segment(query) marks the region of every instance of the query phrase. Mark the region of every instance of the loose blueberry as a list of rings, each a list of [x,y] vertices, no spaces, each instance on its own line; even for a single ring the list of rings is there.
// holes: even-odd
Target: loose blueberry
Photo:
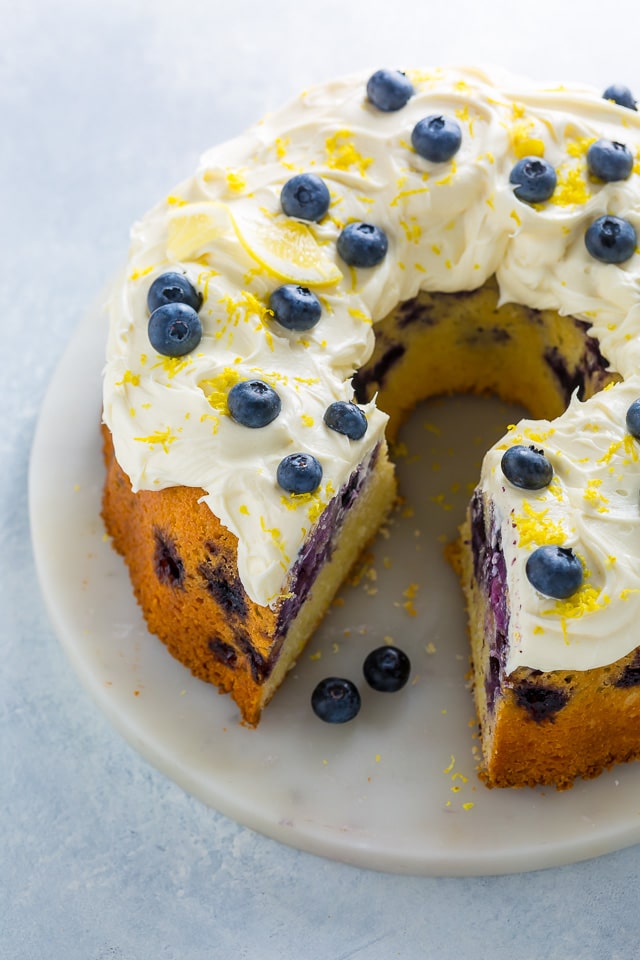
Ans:
[[[640,399],[636,399],[630,406],[627,411],[626,418],[626,424],[628,432],[637,439],[640,440]]]
[[[273,312],[277,321],[285,328],[298,331],[308,330],[317,324],[323,311],[318,297],[306,287],[290,284],[286,284],[273,291],[269,300],[269,307]]]
[[[183,356],[195,349],[202,337],[202,326],[197,312],[191,307],[184,303],[168,303],[159,307],[151,314],[148,324],[148,335],[150,343],[159,354],[172,357]]]
[[[627,86],[620,84],[612,84],[604,91],[603,96],[604,99],[613,101],[619,105],[633,110],[637,110],[636,101],[631,91]]]
[[[588,251],[595,258],[605,263],[616,264],[624,262],[632,256],[636,248],[637,242],[636,231],[630,222],[621,218],[613,216],[602,216],[593,222],[586,231],[585,242]]]
[[[501,467],[504,475],[511,484],[522,489],[533,490],[541,489],[549,485],[553,477],[553,467],[542,450],[537,449],[532,446],[514,445],[505,452],[501,461]]]
[[[632,153],[626,145],[619,142],[602,139],[592,144],[589,148],[587,154],[587,163],[589,172],[605,182],[613,182],[627,179],[630,175],[633,167],[634,158]]]
[[[515,186],[514,193],[516,197],[524,202],[531,203],[544,202],[552,196],[557,184],[557,178],[555,170],[545,159],[534,156],[529,156],[518,161],[513,168],[510,175],[510,183]]]
[[[418,154],[429,161],[438,163],[448,161],[456,154],[460,147],[462,138],[461,128],[454,119],[441,115],[432,115],[420,120],[413,129],[411,139],[413,147]]]
[[[280,463],[277,470],[277,481],[280,487],[286,491],[295,494],[310,493],[317,489],[321,481],[323,472],[320,464],[316,458],[309,454],[303,453],[294,453],[284,458]]]
[[[538,547],[528,558],[526,565],[526,575],[533,587],[543,595],[556,599],[565,599],[573,595],[581,586],[583,579],[583,570],[581,562],[572,549],[553,545]]]
[[[279,396],[271,386],[260,380],[241,381],[234,385],[228,393],[227,402],[229,413],[236,422],[251,428],[258,428],[263,427],[272,422],[278,415],[281,409],[281,401]]]
[[[154,312],[158,307],[172,303],[185,303],[198,313],[202,303],[202,295],[191,283],[184,274],[173,272],[168,272],[156,278],[150,287],[147,296],[147,305],[150,313]]]
[[[327,408],[324,415],[324,422],[331,429],[346,436],[352,440],[360,440],[366,432],[368,425],[367,418],[361,409],[354,403],[343,401],[336,401]]]
[[[393,112],[403,108],[414,93],[414,88],[405,74],[398,70],[380,69],[371,76],[367,84],[367,97],[371,104],[379,110],[385,112]]]
[[[294,176],[286,182],[281,192],[281,205],[284,213],[288,216],[308,221],[320,221],[324,216],[329,208],[330,202],[329,190],[323,179],[314,174],[305,173]]]
[[[362,222],[352,222],[345,227],[340,234],[337,241],[337,250],[342,259],[350,266],[366,268],[375,266],[383,260],[388,250],[388,239],[383,230],[374,225]]]
[[[411,668],[409,657],[399,648],[389,645],[384,645],[370,652],[363,663],[363,671],[365,679],[372,688],[380,692],[395,692],[404,687],[408,680]]]
[[[351,721],[358,713],[361,706],[361,699],[357,688],[353,682],[347,679],[334,677],[328,677],[318,683],[311,696],[311,705],[315,714],[323,721],[336,724]]]

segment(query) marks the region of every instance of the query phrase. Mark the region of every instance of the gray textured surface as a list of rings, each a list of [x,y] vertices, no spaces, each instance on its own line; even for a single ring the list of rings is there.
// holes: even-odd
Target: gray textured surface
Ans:
[[[348,5],[330,0],[305,12],[301,2],[108,2],[1,0],[2,52],[0,56],[0,221],[3,360],[0,493],[1,603],[0,956],[17,960],[113,960],[243,958],[309,960],[452,958],[625,960],[638,954],[638,848],[565,868],[501,878],[451,880],[397,877],[361,871],[287,849],[234,824],[201,805],[148,766],[115,733],[80,688],[53,635],[39,596],[29,539],[26,481],[30,444],[48,379],[81,314],[122,260],[130,222],[190,170],[203,147],[229,137],[314,80],[369,66],[482,60],[546,78],[582,79],[602,86],[615,78],[640,89],[635,43],[640,16],[631,0],[620,0],[613,14],[585,1],[579,15],[545,0],[520,15],[511,2],[450,4],[434,18],[428,5],[398,1],[378,12],[372,3],[350,0],[348,24],[341,15]]]

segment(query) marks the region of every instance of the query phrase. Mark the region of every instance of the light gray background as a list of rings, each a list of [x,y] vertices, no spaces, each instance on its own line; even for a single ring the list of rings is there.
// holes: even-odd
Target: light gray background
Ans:
[[[140,0],[93,3],[88,0],[0,0],[0,394],[2,401],[0,492],[0,713],[0,957],[15,960],[209,960],[213,958],[308,960],[447,958],[627,960],[638,955],[638,848],[565,868],[498,878],[452,879],[398,877],[367,872],[296,852],[238,826],[200,804],[148,766],[115,733],[81,688],[55,639],[40,598],[30,546],[26,483],[30,444],[48,380],[81,315],[122,261],[131,222],[190,171],[205,146],[229,138],[312,82],[360,69],[470,62],[495,63],[542,79],[627,82],[640,94],[638,3],[470,2],[327,0],[307,5],[300,0]]]

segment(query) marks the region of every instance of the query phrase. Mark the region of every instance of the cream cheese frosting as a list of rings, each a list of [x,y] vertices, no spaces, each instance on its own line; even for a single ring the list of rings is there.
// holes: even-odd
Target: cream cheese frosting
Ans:
[[[383,114],[366,100],[366,74],[314,87],[236,139],[204,153],[195,175],[181,184],[134,227],[128,264],[112,295],[104,388],[104,419],[113,434],[116,456],[136,491],[178,485],[202,487],[207,505],[238,538],[238,568],[245,589],[255,603],[274,606],[287,587],[287,578],[299,550],[324,507],[384,436],[386,417],[372,403],[364,407],[369,427],[363,439],[354,442],[324,426],[323,413],[331,401],[352,399],[351,375],[372,355],[375,322],[421,290],[444,292],[474,289],[496,274],[502,301],[552,309],[586,320],[613,368],[628,382],[584,404],[573,401],[565,416],[551,426],[524,422],[517,431],[553,431],[557,478],[542,499],[503,491],[493,451],[487,458],[483,477],[503,497],[504,521],[530,507],[559,523],[589,569],[589,610],[569,618],[523,586],[523,608],[514,614],[509,666],[583,668],[614,660],[636,646],[632,624],[640,614],[636,574],[639,471],[624,431],[624,403],[640,394],[640,259],[637,252],[620,266],[598,262],[585,251],[584,232],[602,214],[622,215],[640,231],[640,119],[637,113],[603,100],[598,92],[584,86],[546,86],[480,69],[450,68],[407,72],[416,92],[402,110]],[[152,280],[171,269],[183,271],[203,294],[201,343],[191,355],[173,359],[157,355],[148,341],[146,295]],[[225,395],[236,381],[257,377],[271,383],[282,399],[281,416],[261,430],[250,430],[229,418]],[[320,323],[304,333],[283,330],[267,309],[270,292],[286,281],[307,286],[319,296],[323,309]],[[282,214],[279,193],[289,177],[306,171],[323,177],[332,203],[321,223],[300,223]],[[460,150],[446,164],[426,161],[411,147],[411,130],[420,119],[436,112],[455,117],[463,132]],[[343,227],[358,219],[383,228],[390,244],[386,258],[375,268],[351,268],[337,255],[336,242]],[[508,177],[517,158],[543,155],[556,169],[559,183],[549,202],[530,205],[516,199]],[[625,142],[635,156],[629,180],[603,184],[588,176],[585,157],[588,146],[600,137]],[[276,485],[276,469],[283,456],[298,451],[312,453],[324,468],[321,488],[312,494],[291,497]],[[597,460],[620,442],[610,462]],[[519,537],[512,556],[525,550]]]

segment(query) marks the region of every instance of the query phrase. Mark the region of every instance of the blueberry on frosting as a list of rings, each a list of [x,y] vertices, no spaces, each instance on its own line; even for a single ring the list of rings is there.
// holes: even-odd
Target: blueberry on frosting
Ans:
[[[526,574],[529,581],[536,590],[545,596],[559,600],[566,599],[575,594],[582,584],[583,580],[583,570],[581,562],[572,549],[553,545],[546,545],[538,548],[528,557],[526,565]]]
[[[609,264],[618,264],[627,261],[634,253],[637,243],[637,237],[635,229],[629,221],[615,216],[602,216],[593,222],[586,231],[585,242],[588,252],[596,259]]]
[[[329,209],[330,201],[329,189],[322,178],[314,174],[302,173],[291,178],[284,185],[281,192],[281,203],[282,209],[286,215],[292,217],[307,221],[320,221]]]
[[[378,265],[384,258],[388,249],[388,238],[382,229],[372,224],[357,221],[349,224],[342,230],[337,241],[337,249],[340,256],[349,266],[368,268]]]
[[[230,390],[227,399],[228,410],[233,420],[245,426],[252,428],[264,427],[273,421],[281,411],[281,400],[276,391],[269,385],[263,381],[256,379],[237,383]]]
[[[620,84],[612,84],[606,88],[603,94],[604,99],[613,101],[619,105],[633,110],[637,110],[636,101],[631,91],[627,86]]]
[[[587,154],[587,163],[589,172],[605,182],[613,182],[627,179],[630,175],[633,167],[634,158],[632,153],[626,145],[620,142],[601,139],[592,144],[589,148]]]
[[[418,154],[429,161],[438,163],[450,160],[459,150],[462,139],[461,128],[455,119],[442,115],[430,115],[420,120],[413,129],[411,139],[413,147]]]
[[[269,299],[269,307],[278,322],[286,329],[300,331],[308,330],[317,324],[321,316],[322,308],[318,297],[306,287],[294,284],[285,284],[273,291]]]
[[[172,303],[185,303],[197,312],[200,308],[202,303],[202,295],[191,283],[185,275],[177,272],[168,272],[161,275],[151,284],[147,296],[147,305],[150,313],[154,312],[158,307]]]
[[[366,91],[369,102],[381,112],[394,112],[404,107],[413,94],[414,89],[411,83],[404,73],[397,70],[379,69],[368,80]]]
[[[626,426],[629,433],[636,439],[640,440],[640,398],[632,403],[627,410],[626,419]]]
[[[344,401],[336,401],[327,408],[324,415],[324,422],[331,429],[346,436],[352,440],[360,440],[366,432],[368,424],[365,414],[356,404]]]
[[[161,305],[152,312],[148,322],[148,335],[150,343],[157,352],[162,355],[172,357],[184,356],[194,350],[200,342],[202,335],[202,327],[200,319],[195,309],[185,303],[177,302]]]
[[[532,446],[514,445],[507,450],[502,457],[501,462],[502,471],[507,480],[513,485],[523,489],[534,490],[541,489],[549,485],[553,477],[553,467],[542,450],[537,449]]]
[[[316,490],[322,479],[323,470],[317,459],[310,454],[302,453],[295,453],[287,456],[280,463],[277,470],[277,481],[280,487],[289,493],[296,494],[310,493]]]
[[[552,196],[557,184],[556,172],[550,163],[544,159],[536,156],[527,156],[518,161],[513,168],[510,175],[510,182],[514,187],[514,194],[518,199],[528,203],[544,202]]]

